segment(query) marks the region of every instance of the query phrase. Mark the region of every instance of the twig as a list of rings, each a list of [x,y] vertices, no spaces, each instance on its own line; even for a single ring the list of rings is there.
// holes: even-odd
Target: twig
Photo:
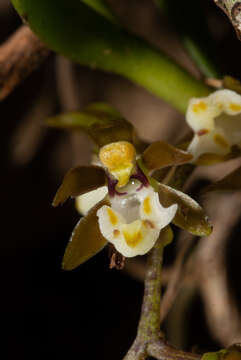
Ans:
[[[184,271],[184,266],[186,263],[188,251],[192,243],[193,238],[194,238],[192,234],[188,234],[183,232],[185,239],[179,239],[184,241],[183,246],[181,247],[177,256],[174,264],[172,268],[171,276],[166,290],[163,297],[160,310],[161,322],[162,322],[168,313],[173,304],[180,289],[183,283]]]
[[[163,249],[165,245],[166,230],[163,230],[159,240],[149,255],[148,260],[145,282],[145,288],[141,313],[136,339],[124,359],[125,360],[143,360],[150,356],[163,360],[176,360],[180,359],[191,360],[199,360],[201,356],[190,353],[179,351],[168,345],[160,336],[160,313],[161,291],[161,270],[163,254]]]
[[[196,255],[193,261],[193,268],[198,270],[196,279],[197,279],[200,291],[204,301],[206,316],[208,323],[214,337],[222,344],[226,346],[241,340],[241,315],[229,289],[227,280],[226,263],[225,258],[226,248],[228,243],[230,230],[235,224],[240,216],[241,195],[236,193],[229,198],[222,196],[220,206],[217,205],[217,201],[214,201],[215,210],[214,229],[213,233],[207,238],[199,242]]]
[[[123,360],[141,360],[146,358],[148,354],[146,349],[147,345],[150,340],[157,340],[160,330],[160,303],[161,281],[161,270],[164,244],[163,243],[161,237],[160,238],[153,249],[149,255],[148,260],[145,282],[145,287],[142,306],[141,315],[138,328],[137,336],[132,346]]]
[[[11,5],[10,1],[8,0],[1,0],[0,5],[0,13],[5,13],[10,9]]]
[[[27,26],[21,26],[4,44],[0,46],[0,100],[5,99],[14,89],[20,83],[33,71],[40,65],[50,52],[46,47],[32,32]]]
[[[225,13],[229,18],[236,32],[238,39],[241,40],[241,2],[238,0],[214,0],[214,1]]]
[[[147,348],[149,355],[159,360],[165,360],[163,359],[170,360],[197,360],[201,359],[201,355],[193,353],[184,352],[179,350],[177,350],[166,343],[164,342],[150,342]]]

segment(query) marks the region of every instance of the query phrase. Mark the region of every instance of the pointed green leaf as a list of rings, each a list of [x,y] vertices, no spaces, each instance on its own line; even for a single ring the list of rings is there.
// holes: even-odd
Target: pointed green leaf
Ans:
[[[158,141],[151,144],[143,153],[142,158],[143,162],[147,169],[153,170],[165,167],[170,166],[180,165],[191,161],[193,157],[192,155],[167,143],[163,141]]]
[[[82,2],[86,4],[92,8],[98,13],[105,17],[106,18],[110,21],[114,23],[118,24],[117,20],[116,19],[113,15],[109,7],[105,1],[101,0],[81,0]]]
[[[205,188],[203,192],[205,193],[209,192],[220,191],[228,192],[233,191],[240,191],[241,189],[241,167],[239,167],[229,174],[222,179],[216,182]]]
[[[68,245],[65,252],[62,264],[63,270],[71,270],[77,267],[99,252],[106,245],[107,241],[102,235],[99,228],[98,219],[96,214],[99,208],[100,208],[104,205],[109,205],[108,201],[104,199],[91,209],[85,217],[81,218],[74,229]]]
[[[78,196],[102,186],[106,184],[106,175],[104,169],[98,166],[80,166],[70,170],[65,176],[62,183],[57,192],[53,201],[52,205],[57,206],[63,203],[70,197],[74,197]]]
[[[35,33],[49,48],[63,55],[80,64],[121,75],[142,86],[157,96],[172,104],[179,110],[185,112],[190,97],[201,97],[210,94],[210,88],[202,82],[195,79],[189,74],[160,51],[151,46],[147,42],[132,35],[122,29],[107,18],[103,16],[103,12],[99,11],[96,5],[88,6],[95,1],[87,0],[83,1],[77,0],[12,0],[13,5]]]
[[[172,222],[176,225],[189,232],[195,235],[200,236],[206,236],[210,234],[212,230],[212,228],[203,210],[197,202],[187,195],[164,184],[159,184],[159,196],[160,202],[163,206],[167,207],[173,204],[178,204],[178,209],[175,217]]]
[[[52,127],[59,128],[63,128],[80,131],[86,133],[94,141],[96,145],[100,147],[109,143],[123,140],[133,142],[134,138],[134,129],[131,123],[126,120],[112,107],[103,103],[96,103],[90,105],[81,112],[72,112],[58,115],[47,120],[47,124]]]

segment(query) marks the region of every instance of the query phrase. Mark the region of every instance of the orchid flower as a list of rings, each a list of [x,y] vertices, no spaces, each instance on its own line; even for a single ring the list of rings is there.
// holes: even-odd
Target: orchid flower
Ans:
[[[58,190],[53,202],[54,207],[61,204],[69,197],[75,197],[78,210],[83,216],[75,227],[64,255],[63,264],[64,269],[70,270],[78,266],[101,250],[108,243],[112,244],[116,252],[124,257],[132,257],[145,254],[153,247],[159,236],[161,230],[172,222],[177,225],[195,234],[202,236],[210,234],[211,228],[202,209],[195,201],[185,194],[155,180],[151,175],[155,170],[163,167],[180,165],[188,162],[192,159],[191,155],[164,142],[158,141],[145,148],[144,152],[140,153],[135,146],[136,137],[130,124],[125,119],[123,128],[119,116],[117,121],[115,120],[101,126],[99,122],[93,128],[93,117],[91,121],[92,130],[99,146],[97,165],[81,166],[70,170],[65,176],[62,184]],[[64,116],[68,121],[74,118]],[[52,123],[56,127],[56,119]],[[109,114],[111,109],[107,108]],[[110,142],[111,137],[114,141]]]
[[[241,96],[237,93],[231,90],[224,89],[222,90],[218,90],[204,98],[193,98],[190,100],[186,115],[186,119],[188,124],[193,130],[195,134],[187,150],[192,154],[194,158],[193,161],[199,160],[200,161],[204,160],[208,155],[213,154],[222,159],[231,152],[232,146],[241,147]]]

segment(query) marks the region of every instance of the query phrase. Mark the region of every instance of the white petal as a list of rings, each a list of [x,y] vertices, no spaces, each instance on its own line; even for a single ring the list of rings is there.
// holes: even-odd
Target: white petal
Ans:
[[[130,224],[126,224],[121,226],[121,231],[120,238],[115,241],[114,245],[119,252],[126,257],[133,257],[139,255],[143,255],[150,251],[159,237],[160,229],[156,228],[152,228],[147,222],[147,225],[144,221],[138,220]]]
[[[141,219],[148,220],[157,228],[160,230],[166,226],[171,222],[175,215],[178,208],[178,204],[174,204],[169,207],[165,208],[160,204],[159,197],[158,193],[151,190],[147,196],[146,196],[141,204],[140,209],[140,215]]]
[[[125,221],[123,217],[117,212],[112,209],[111,207],[104,205],[104,206],[100,208],[97,212],[98,219],[100,230],[102,234],[109,242],[114,243],[115,239],[120,232],[120,227]]]
[[[201,155],[207,153],[222,155],[225,155],[229,153],[231,144],[228,139],[227,136],[224,136],[222,131],[216,132],[218,131],[211,131],[210,133],[200,136],[195,134],[187,150],[189,152],[194,156],[193,161],[195,161]]]
[[[108,188],[105,186],[101,187],[100,187],[97,189],[89,192],[77,197],[76,200],[76,208],[78,212],[82,215],[86,215],[91,208],[93,207],[106,196],[108,192]]]
[[[233,91],[229,90],[219,90],[214,92],[206,98],[195,98],[190,100],[186,116],[187,121],[195,133],[194,137],[188,148],[188,151],[193,154],[195,160],[201,155],[205,153],[212,153],[220,155],[224,155],[229,153],[231,145],[240,145],[241,141],[241,96]]]
[[[210,99],[216,107],[220,107],[220,110],[230,115],[236,115],[240,113],[241,113],[241,96],[235,92],[230,90],[224,89],[222,90],[218,90],[213,93],[209,96]]]
[[[187,122],[194,132],[197,132],[204,129],[209,130],[209,131],[214,129],[215,124],[214,123],[214,118],[220,114],[222,110],[217,107],[209,97],[205,97],[207,98],[194,98],[190,100],[187,111],[186,116],[186,118]]]

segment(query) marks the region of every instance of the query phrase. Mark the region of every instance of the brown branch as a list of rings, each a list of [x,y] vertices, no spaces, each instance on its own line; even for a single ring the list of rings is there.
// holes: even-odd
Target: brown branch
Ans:
[[[225,256],[229,238],[230,231],[240,217],[241,195],[236,193],[230,197],[224,195],[220,198],[218,203],[216,198],[213,202],[213,212],[216,216],[213,220],[214,230],[212,234],[207,238],[200,241],[198,246],[196,255],[193,261],[193,268],[197,275],[196,279],[203,298],[207,320],[213,335],[222,345],[226,346],[236,342],[240,342],[241,338],[241,316],[236,303],[228,286],[226,264]]]
[[[187,255],[193,240],[194,236],[191,234],[184,232],[182,234],[185,239],[180,239],[183,243],[181,248],[180,248],[174,264],[172,267],[171,272],[170,280],[168,283],[168,285],[163,297],[161,304],[160,312],[161,318],[161,323],[168,313],[172,306],[180,289],[183,284],[183,279],[185,274],[184,270],[186,262],[188,257]]]
[[[238,39],[241,40],[241,1],[237,0],[214,0],[214,1],[218,7],[219,6],[222,9],[229,18],[236,32]]]
[[[147,350],[150,356],[151,356],[159,360],[165,360],[163,359],[172,360],[200,360],[202,356],[198,354],[181,351],[174,348],[163,341],[162,342],[158,341],[160,342],[150,342],[148,345]]]
[[[157,359],[166,360],[199,360],[201,356],[180,351],[170,346],[164,341],[160,335],[160,313],[161,291],[161,270],[163,254],[163,250],[168,236],[168,229],[166,229],[161,232],[160,238],[150,253],[148,259],[145,283],[145,288],[141,313],[136,339],[124,359],[125,360],[145,360],[148,356],[152,356]]]
[[[40,65],[50,52],[32,32],[27,26],[21,26],[5,43],[0,46],[0,100],[5,99],[14,89],[20,83],[33,71]]]

